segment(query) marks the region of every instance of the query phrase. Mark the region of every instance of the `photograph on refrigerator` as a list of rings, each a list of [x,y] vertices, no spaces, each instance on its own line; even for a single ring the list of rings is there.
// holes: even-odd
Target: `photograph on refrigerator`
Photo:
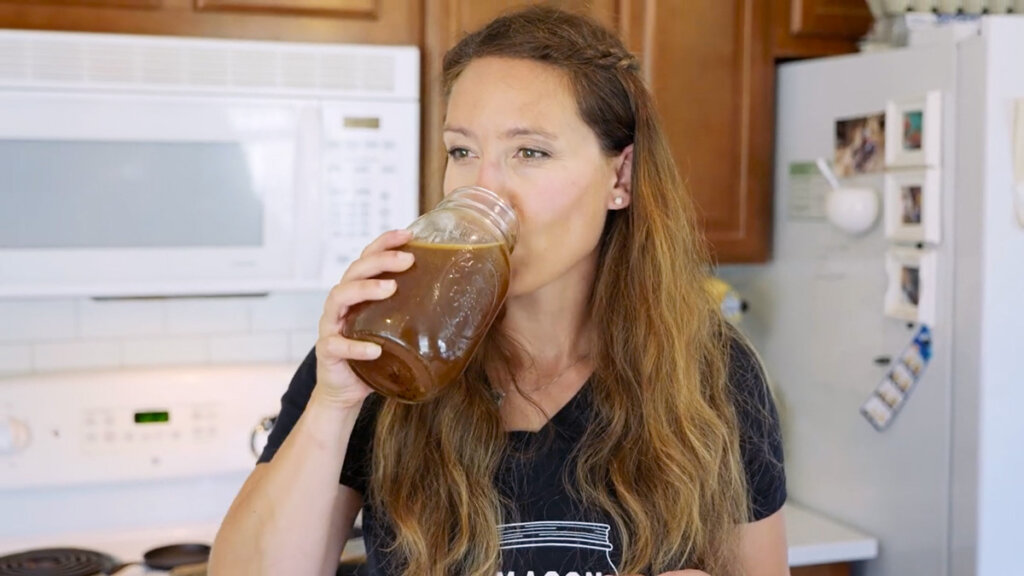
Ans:
[[[884,205],[886,237],[893,242],[937,244],[940,240],[941,179],[939,169],[896,171],[887,173],[885,177]]]
[[[885,314],[890,317],[921,324],[932,325],[935,314],[936,265],[936,256],[933,251],[925,249],[897,248],[889,249],[886,258],[886,267],[888,278],[888,285],[885,296]]]
[[[932,91],[920,97],[906,100],[891,101],[886,105],[885,122],[885,154],[887,167],[907,167],[940,166],[941,129],[941,92]]]
[[[901,293],[904,300],[904,304],[915,307],[919,305],[920,285],[920,269],[914,266],[902,265],[900,268],[900,283]]]
[[[835,141],[833,165],[836,176],[847,177],[859,174],[881,172],[885,167],[885,113],[881,113],[867,116],[837,119],[835,123]]]

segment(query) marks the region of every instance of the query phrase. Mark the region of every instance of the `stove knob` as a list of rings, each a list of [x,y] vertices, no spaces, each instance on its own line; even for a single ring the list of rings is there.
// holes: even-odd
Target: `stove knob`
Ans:
[[[25,422],[11,417],[0,417],[0,455],[15,453],[23,450],[28,447],[31,442],[31,436],[29,427]]]

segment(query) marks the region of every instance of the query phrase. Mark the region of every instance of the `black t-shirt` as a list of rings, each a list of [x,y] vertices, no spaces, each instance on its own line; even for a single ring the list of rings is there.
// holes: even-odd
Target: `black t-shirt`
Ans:
[[[591,574],[616,574],[620,559],[620,539],[613,522],[602,511],[586,508],[563,488],[566,477],[571,483],[575,474],[573,451],[587,427],[590,416],[590,389],[588,383],[538,432],[509,432],[510,451],[500,467],[495,486],[513,504],[516,509],[505,514],[514,521],[498,527],[502,551],[500,576]],[[741,450],[748,482],[751,521],[763,519],[781,508],[786,499],[783,453],[777,412],[754,355],[737,340],[730,354],[730,374],[741,432]],[[339,481],[365,495],[370,475],[372,440],[377,411],[383,401],[374,394],[367,399],[354,428]],[[301,415],[315,384],[315,355],[311,352],[300,366],[282,400],[282,408],[260,461],[269,461]],[[363,531],[367,552],[367,574],[388,575],[398,572],[382,551],[392,537],[378,511],[367,504],[363,510]]]

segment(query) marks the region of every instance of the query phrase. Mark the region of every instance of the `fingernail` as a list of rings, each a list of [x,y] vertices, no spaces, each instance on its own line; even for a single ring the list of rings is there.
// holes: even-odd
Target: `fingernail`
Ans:
[[[371,343],[366,343],[364,347],[364,356],[368,359],[374,359],[379,357],[382,353],[382,349],[379,345]]]
[[[381,291],[385,292],[392,291],[396,289],[397,285],[396,281],[392,279],[388,279],[384,280],[379,280],[379,286]]]
[[[399,256],[397,257],[404,262],[409,262],[413,261],[414,257],[413,253],[407,252],[398,252]]]

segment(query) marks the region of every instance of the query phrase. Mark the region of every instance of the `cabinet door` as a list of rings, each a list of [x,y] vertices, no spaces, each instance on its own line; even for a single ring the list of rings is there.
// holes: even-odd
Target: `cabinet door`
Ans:
[[[790,0],[791,13],[790,26],[792,34],[800,36],[818,36],[856,40],[862,36],[873,21],[873,17],[865,0]]]
[[[377,17],[378,0],[194,0],[196,9],[214,11],[218,10],[227,11],[304,14],[321,14],[329,16],[364,18],[371,19]]]
[[[335,42],[420,45],[423,37],[422,0],[0,0],[0,27],[13,28],[256,39],[314,42]]]
[[[99,6],[127,8],[157,8],[162,4],[162,0],[3,0],[3,3],[15,4],[24,6],[33,5],[48,5],[95,6]]]
[[[703,226],[718,262],[761,262],[769,258],[772,178],[772,138],[774,107],[774,72],[771,48],[770,4],[762,0],[688,0],[684,2],[629,2],[630,10],[622,33],[633,51],[641,55],[671,149],[688,192],[694,196]]]
[[[853,52],[857,51],[857,42],[869,31],[874,19],[866,0],[773,0],[774,38],[774,52],[776,59],[787,59],[813,57]]]
[[[477,29],[502,13],[536,2],[529,0],[425,0],[425,26],[423,82],[424,113],[422,143],[422,179],[421,206],[427,211],[441,199],[444,167],[446,159],[442,138],[442,131],[445,108],[442,91],[442,61],[445,52],[456,44],[464,35]],[[613,29],[617,28],[619,0],[561,0],[549,3],[587,13]]]

